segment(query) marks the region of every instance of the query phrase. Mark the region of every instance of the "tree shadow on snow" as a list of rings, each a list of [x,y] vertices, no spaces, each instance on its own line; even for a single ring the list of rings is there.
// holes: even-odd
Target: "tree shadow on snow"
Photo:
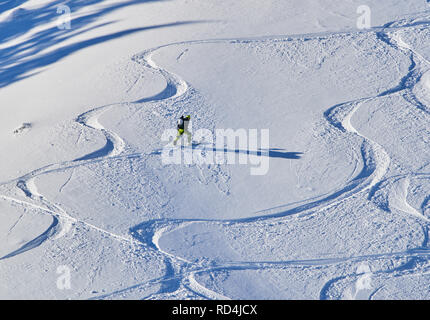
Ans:
[[[77,36],[116,22],[114,21],[106,22],[102,24],[94,24],[99,18],[114,11],[128,6],[157,1],[170,1],[168,0],[132,0],[120,2],[91,11],[77,18],[73,18],[71,22],[71,28],[62,30],[56,24],[61,15],[56,12],[59,5],[67,5],[71,10],[72,15],[87,6],[101,3],[105,0],[56,0],[44,6],[26,10],[22,8],[12,10],[25,1],[0,1],[0,13],[11,9],[8,17],[0,23],[0,41],[4,46],[8,42],[28,33],[35,28],[50,23],[54,23],[53,27],[37,32],[24,40],[4,47],[0,51],[0,88],[4,87],[33,75],[40,69],[58,61],[71,54],[88,47],[138,32],[159,28],[163,28],[195,23],[202,23],[206,21],[185,21],[132,28],[66,45],[46,53],[42,53],[53,47],[70,40]]]
[[[15,8],[20,5],[26,2],[26,0],[1,0],[0,3],[0,14],[2,14],[2,13]]]

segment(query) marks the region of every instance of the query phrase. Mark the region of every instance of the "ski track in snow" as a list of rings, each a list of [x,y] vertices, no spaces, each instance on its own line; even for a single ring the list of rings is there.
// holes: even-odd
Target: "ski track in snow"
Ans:
[[[165,234],[195,223],[208,223],[225,225],[274,219],[301,213],[316,213],[367,191],[369,201],[383,181],[390,164],[390,157],[381,145],[360,133],[351,123],[351,119],[363,103],[392,95],[400,95],[429,115],[429,109],[414,96],[412,90],[422,75],[421,63],[430,64],[427,60],[403,41],[394,31],[416,27],[414,23],[396,26],[394,22],[383,27],[360,32],[376,33],[381,41],[409,55],[411,59],[410,71],[398,86],[377,96],[362,98],[333,106],[324,113],[324,117],[334,129],[346,134],[359,135],[363,140],[361,156],[364,164],[362,171],[346,185],[333,193],[285,211],[280,208],[268,215],[249,218],[225,220],[177,220],[164,219],[149,221],[131,228],[129,236],[117,235],[84,221],[73,218],[58,205],[51,202],[37,191],[35,179],[44,174],[62,172],[85,165],[120,158],[151,156],[151,154],[127,154],[127,146],[118,134],[105,128],[97,119],[115,105],[164,101],[174,101],[186,93],[189,88],[188,84],[178,76],[158,66],[151,58],[153,53],[162,48],[181,45],[191,45],[209,43],[236,43],[242,41],[286,41],[297,39],[348,34],[352,32],[324,33],[311,35],[279,36],[253,38],[204,40],[181,42],[160,46],[131,57],[133,61],[161,74],[166,80],[166,88],[157,95],[132,102],[110,104],[92,109],[78,116],[75,120],[80,125],[100,132],[106,137],[106,143],[104,147],[77,159],[49,165],[35,170],[19,178],[0,183],[0,186],[14,184],[27,196],[28,202],[0,194],[0,198],[25,207],[35,209],[52,216],[53,222],[45,232],[20,248],[0,258],[2,260],[10,258],[37,247],[46,241],[60,239],[77,223],[95,231],[109,236],[118,241],[122,241],[144,247],[166,258],[166,264],[171,266],[164,277],[118,290],[96,298],[108,298],[139,288],[172,281],[179,283],[175,291],[184,288],[201,297],[208,299],[228,299],[228,297],[202,286],[194,277],[199,274],[217,271],[277,269],[294,265],[303,266],[320,266],[350,262],[357,262],[400,257],[430,256],[430,250],[426,246],[402,252],[329,259],[256,262],[227,262],[219,264],[214,262],[191,262],[163,250],[158,243]],[[407,203],[409,176],[404,176],[403,183],[396,187],[389,205],[394,208],[409,214],[426,223],[423,229],[427,230],[428,218]],[[319,294],[321,299],[327,299],[331,284],[348,276],[344,276],[328,281]],[[168,289],[161,290],[153,296],[160,296],[169,293]],[[141,235],[138,231],[143,228],[152,232]],[[430,200],[428,198],[422,206],[421,212]],[[418,65],[415,60],[420,60]]]
[[[404,179],[401,179],[401,183],[397,183],[394,187],[392,194],[391,193],[392,198],[389,202],[391,207],[401,211],[412,215],[427,222],[430,222],[430,220],[422,214],[416,209],[411,206],[407,201],[408,190],[410,183],[409,177]]]

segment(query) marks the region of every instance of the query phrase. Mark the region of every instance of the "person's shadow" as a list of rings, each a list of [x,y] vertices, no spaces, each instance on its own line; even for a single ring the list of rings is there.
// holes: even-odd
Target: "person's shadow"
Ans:
[[[220,152],[224,151],[224,153],[228,153],[245,154],[256,156],[267,156],[271,158],[292,159],[300,159],[303,154],[302,152],[288,152],[284,149],[277,148],[263,149],[259,149],[256,151],[249,150],[231,149],[222,149],[212,148],[208,150],[210,150],[214,152]],[[206,151],[209,148],[205,148]]]
[[[284,149],[279,148],[261,149],[256,150],[258,151],[250,150],[230,149],[226,148],[222,149],[214,147],[203,146],[209,143],[201,143],[199,144],[193,144],[189,146],[179,146],[184,149],[189,148],[196,149],[200,149],[203,151],[210,151],[218,153],[221,152],[227,153],[246,154],[256,156],[260,156],[273,158],[288,159],[293,159],[297,160],[302,158],[303,152],[288,152]],[[162,150],[157,150],[151,154],[161,154]]]
[[[270,149],[269,150],[269,157],[273,158],[292,159],[300,159],[303,154],[302,152],[287,152],[283,149],[277,148],[272,148]]]

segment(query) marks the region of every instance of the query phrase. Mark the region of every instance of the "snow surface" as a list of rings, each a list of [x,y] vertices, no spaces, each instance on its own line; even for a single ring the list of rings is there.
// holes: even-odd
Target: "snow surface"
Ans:
[[[359,0],[240,0],[231,1],[169,0],[87,1],[0,1],[0,103],[2,110],[0,127],[0,298],[18,299],[429,299],[430,144],[430,1],[369,0],[373,28],[357,30]],[[175,127],[177,117],[185,113],[192,115],[194,129],[270,129],[269,173],[259,176],[250,175],[250,165],[205,164],[164,165],[161,158],[162,132]],[[72,11],[71,30],[57,28],[57,6],[66,3]],[[58,286],[64,270],[70,271],[70,288]]]

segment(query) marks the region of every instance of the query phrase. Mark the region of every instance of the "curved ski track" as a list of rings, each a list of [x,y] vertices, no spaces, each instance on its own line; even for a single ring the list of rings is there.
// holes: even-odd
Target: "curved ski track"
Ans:
[[[0,260],[7,259],[37,247],[49,239],[58,239],[67,233],[73,225],[80,224],[118,240],[144,247],[164,257],[168,271],[164,277],[113,292],[96,298],[113,297],[138,288],[169,282],[177,283],[173,289],[163,288],[154,297],[166,294],[173,294],[181,287],[201,297],[209,299],[225,299],[229,298],[204,287],[195,280],[196,274],[233,270],[279,269],[294,265],[305,266],[321,266],[349,262],[356,262],[401,257],[415,257],[430,254],[426,242],[422,247],[402,252],[340,258],[307,260],[247,262],[241,261],[218,264],[210,261],[192,262],[164,251],[159,245],[159,240],[165,234],[194,223],[221,224],[225,225],[274,219],[301,213],[312,214],[335,205],[359,194],[367,192],[369,201],[381,184],[390,164],[390,157],[381,145],[357,131],[351,124],[351,118],[359,109],[362,103],[391,95],[400,95],[424,112],[429,115],[429,109],[414,96],[412,90],[423,74],[422,64],[430,64],[425,58],[411,48],[396,35],[394,31],[416,27],[415,23],[396,26],[394,21],[382,28],[376,28],[360,32],[376,33],[381,41],[410,56],[411,64],[409,72],[398,86],[376,96],[362,98],[333,106],[324,113],[325,118],[334,130],[340,130],[343,134],[358,135],[363,139],[361,156],[364,164],[362,171],[346,185],[333,193],[302,204],[292,209],[286,210],[279,209],[270,214],[251,218],[224,220],[178,220],[161,219],[146,222],[131,228],[129,237],[115,234],[84,221],[73,218],[58,205],[51,202],[38,192],[34,180],[39,176],[50,173],[61,172],[91,163],[106,161],[117,158],[151,156],[151,154],[127,154],[127,146],[120,136],[101,125],[97,120],[101,115],[115,105],[175,100],[179,98],[188,91],[189,85],[178,76],[158,66],[151,58],[152,54],[162,48],[180,45],[189,45],[209,43],[235,43],[243,41],[286,41],[297,39],[346,34],[348,32],[312,34],[308,35],[231,39],[198,40],[174,43],[154,48],[132,57],[132,60],[163,75],[166,81],[166,88],[157,95],[137,101],[111,104],[92,109],[78,116],[75,121],[82,126],[101,132],[107,140],[104,147],[77,159],[48,165],[30,172],[22,177],[1,183],[0,186],[14,184],[27,196],[28,202],[0,194],[0,198],[22,206],[38,210],[53,217],[53,223],[45,232],[20,248],[0,258]],[[427,224],[429,220],[407,204],[403,198],[403,210],[414,210],[413,214],[425,224],[424,229],[428,230]],[[320,299],[326,299],[331,285],[338,280],[349,277],[346,275],[327,282],[320,292]],[[418,173],[420,175],[430,178],[430,174]],[[401,191],[404,198],[408,188]],[[419,25],[430,25],[430,21]],[[144,228],[145,234],[138,233]]]

